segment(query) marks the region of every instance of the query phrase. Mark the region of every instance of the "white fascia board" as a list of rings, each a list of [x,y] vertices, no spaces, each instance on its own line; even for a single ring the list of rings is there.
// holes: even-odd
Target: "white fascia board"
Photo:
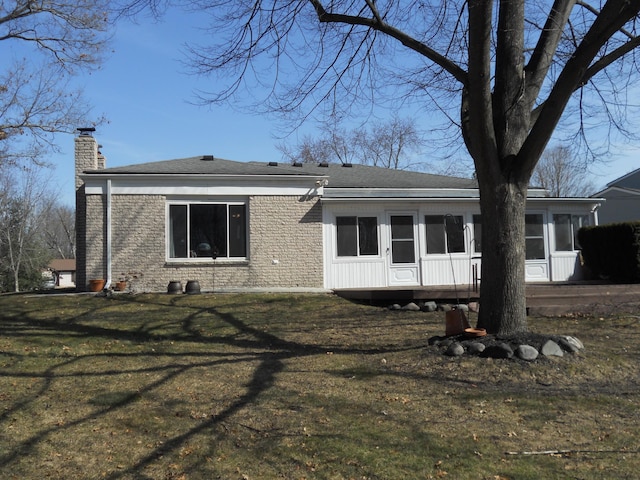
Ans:
[[[80,177],[85,181],[85,194],[103,194],[106,190],[106,180],[111,179],[112,183],[111,193],[126,195],[191,195],[195,196],[210,195],[305,195],[312,194],[316,195],[322,192],[322,180],[327,177],[321,176],[303,176],[271,175],[267,176],[255,175],[145,175],[117,175],[85,174]]]
[[[397,200],[445,199],[457,198],[466,199],[479,199],[479,191],[476,189],[448,189],[444,188],[424,189],[402,189],[356,188],[335,188],[327,187],[324,191],[324,200],[341,200],[345,199],[360,200],[399,199]]]
[[[578,197],[532,197],[527,199],[527,203],[554,204],[564,205],[569,204],[574,204],[579,205],[583,204],[592,205],[598,205],[605,202],[607,200],[604,198]]]

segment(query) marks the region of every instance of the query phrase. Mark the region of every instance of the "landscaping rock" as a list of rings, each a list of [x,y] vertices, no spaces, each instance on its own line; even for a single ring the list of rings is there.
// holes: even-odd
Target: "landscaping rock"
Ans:
[[[563,341],[568,344],[576,348],[568,351],[574,352],[585,349],[584,348],[584,344],[577,338],[572,336],[561,336],[561,341]]]
[[[479,303],[477,302],[470,302],[468,305],[469,311],[474,312],[479,312]]]
[[[391,310],[401,310],[402,307],[398,304],[393,304],[389,306],[390,311]]]
[[[501,359],[507,359],[512,358],[514,353],[512,349],[509,344],[505,343],[499,343],[501,344],[487,346],[483,352],[482,352],[481,356],[485,357]]]
[[[413,311],[420,311],[421,309],[416,303],[412,302],[409,303],[402,307],[402,310]]]
[[[536,360],[539,354],[538,350],[533,347],[529,345],[519,345],[516,349],[515,353],[518,358],[528,361],[532,361]]]
[[[544,344],[541,349],[541,354],[548,357],[551,356],[556,356],[561,357],[565,355],[561,347],[557,343],[552,340],[547,340]]]
[[[468,353],[473,355],[477,355],[481,353],[486,349],[485,345],[479,342],[471,342],[467,347],[467,351]]]
[[[560,337],[558,341],[559,346],[565,351],[571,353],[575,353],[579,351],[580,350],[577,345],[571,342],[564,337]]]
[[[528,362],[538,361],[544,357],[562,357],[566,353],[574,353],[579,351],[579,346],[583,344],[579,339],[570,336],[548,335],[527,332],[514,335],[501,336],[490,334],[485,336],[470,338],[464,333],[455,335],[435,336],[428,339],[429,346],[435,347],[442,353],[450,356],[473,355],[485,358],[506,359],[515,359]]]
[[[452,306],[448,304],[438,304],[437,309],[439,311],[445,312],[450,311],[452,310]]]
[[[463,346],[458,342],[453,342],[447,349],[445,352],[446,355],[451,356],[459,356],[463,355],[465,351]]]
[[[468,305],[464,304],[456,304],[458,305],[454,305],[453,308],[454,309],[460,310],[464,312],[468,312],[469,310],[469,309]]]
[[[429,301],[424,303],[421,310],[425,312],[432,312],[436,311],[437,307],[437,306],[436,302],[432,301]]]

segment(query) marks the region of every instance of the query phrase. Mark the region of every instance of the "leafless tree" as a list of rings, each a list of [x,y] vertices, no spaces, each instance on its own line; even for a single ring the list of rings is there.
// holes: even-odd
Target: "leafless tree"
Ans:
[[[0,273],[4,289],[19,292],[22,287],[42,280],[42,273],[50,257],[47,253],[42,237],[43,228],[51,212],[54,200],[41,169],[35,166],[25,168],[15,169],[11,172],[5,171],[0,186],[0,248]]]
[[[278,146],[285,158],[294,161],[317,163],[325,162],[358,163],[393,169],[404,169],[414,167],[422,167],[426,164],[420,155],[424,142],[414,120],[409,118],[400,118],[396,116],[387,121],[379,121],[350,130],[334,126],[320,128],[320,137],[305,136],[300,143],[292,147],[286,144]]]
[[[212,43],[193,47],[190,52],[196,74],[216,74],[216,91],[202,93],[202,101],[227,101],[236,93],[256,92],[255,86],[268,86],[269,98],[257,99],[259,104],[286,114],[302,110],[306,116],[322,112],[323,107],[333,114],[349,112],[362,103],[377,104],[396,98],[406,102],[416,99],[427,109],[441,113],[457,128],[475,165],[481,198],[483,247],[481,308],[478,324],[492,332],[507,334],[526,330],[524,216],[528,186],[535,166],[557,128],[575,126],[579,135],[588,135],[588,120],[597,114],[614,127],[624,125],[618,120],[628,104],[623,94],[637,72],[636,49],[640,44],[637,29],[640,0],[610,0],[590,3],[586,0],[524,1],[465,0],[435,1],[318,0],[270,2],[255,0],[184,0],[211,15]],[[154,4],[154,0],[137,0],[136,6]],[[219,74],[227,75],[230,81],[222,86]]]
[[[45,220],[42,230],[43,239],[48,249],[54,257],[65,259],[70,258],[75,258],[76,247],[75,218],[75,210],[71,207],[54,202],[52,206],[50,214]]]
[[[370,128],[363,128],[357,136],[357,142],[360,148],[362,163],[393,169],[402,169],[425,166],[425,162],[421,155],[424,144],[423,137],[417,128],[415,119],[408,117],[404,118],[394,115],[390,120],[374,122]]]
[[[55,147],[53,134],[59,132],[72,132],[80,123],[84,124],[89,109],[80,92],[69,88],[69,78],[80,70],[93,68],[98,66],[107,37],[108,19],[108,2],[101,0],[60,0],[42,1],[18,0],[9,2],[0,2],[0,40],[11,54],[3,57],[3,68],[0,72],[0,166],[16,164],[26,160],[43,163],[43,153]]]
[[[575,197],[588,196],[596,191],[595,185],[590,178],[587,167],[583,161],[578,161],[570,148],[563,146],[557,146],[545,151],[541,157],[534,171],[531,184],[544,188],[551,197]]]

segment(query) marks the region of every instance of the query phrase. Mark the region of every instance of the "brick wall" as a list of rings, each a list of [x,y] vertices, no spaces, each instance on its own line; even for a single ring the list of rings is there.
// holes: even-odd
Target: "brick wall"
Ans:
[[[322,223],[321,206],[317,199],[303,201],[296,196],[255,196],[250,198],[248,206],[249,224],[249,261],[229,262],[222,260],[201,265],[167,263],[165,257],[166,206],[164,197],[159,195],[112,195],[112,282],[117,281],[121,275],[138,276],[132,287],[139,291],[166,291],[169,281],[181,281],[184,287],[188,280],[198,280],[203,291],[214,289],[288,288],[293,289],[323,288],[322,250]],[[87,238],[94,238],[95,242],[88,243],[87,271],[97,275],[104,271],[105,257],[105,244],[98,239],[104,222],[103,197],[90,194],[87,198],[88,219]]]

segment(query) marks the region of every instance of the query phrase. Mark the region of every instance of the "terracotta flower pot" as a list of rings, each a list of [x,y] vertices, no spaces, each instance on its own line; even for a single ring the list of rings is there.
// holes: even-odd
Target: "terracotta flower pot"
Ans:
[[[105,280],[103,279],[92,279],[90,280],[89,281],[89,290],[92,292],[99,292],[103,290],[105,285]]]
[[[125,291],[127,287],[127,282],[125,281],[119,281],[115,283],[115,290],[118,291]]]

